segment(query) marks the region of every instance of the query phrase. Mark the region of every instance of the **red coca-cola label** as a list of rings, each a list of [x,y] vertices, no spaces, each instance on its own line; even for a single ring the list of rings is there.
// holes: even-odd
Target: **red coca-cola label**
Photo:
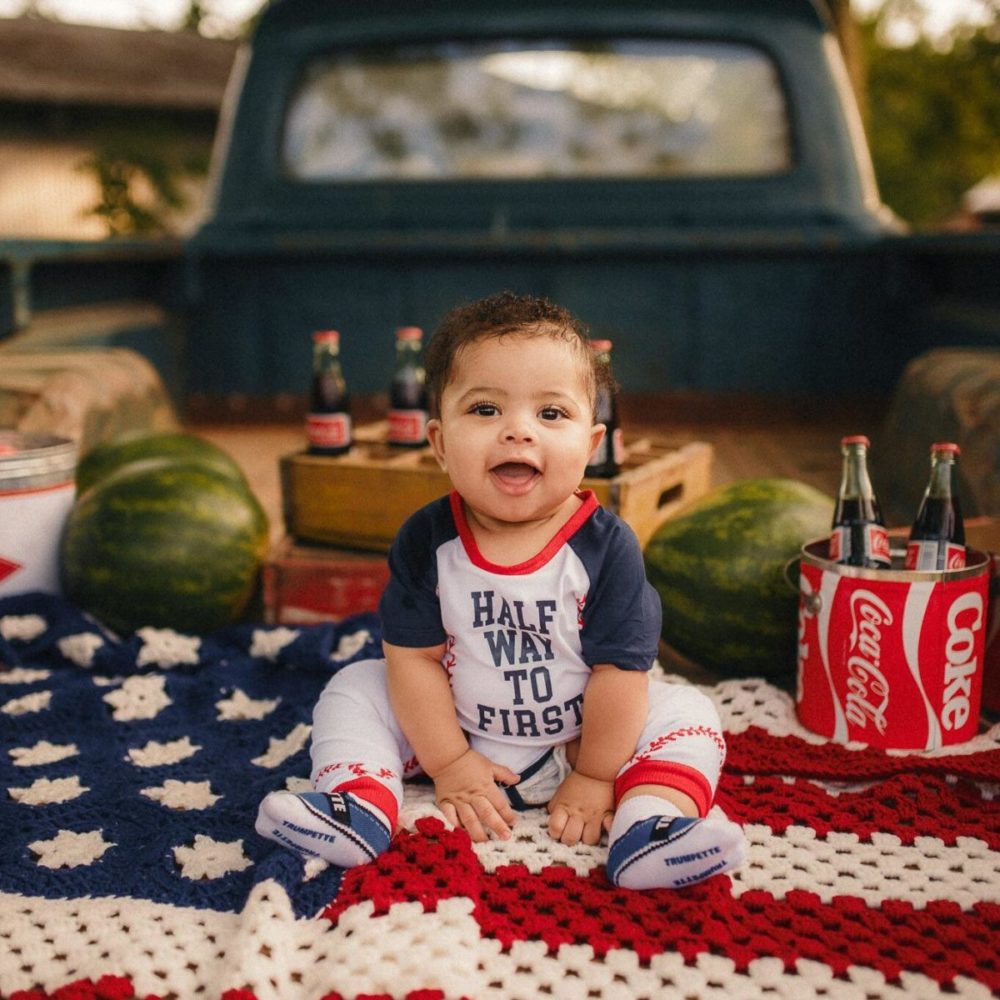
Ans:
[[[401,444],[423,444],[426,440],[426,432],[428,420],[428,415],[425,410],[415,409],[393,409],[388,412],[388,438],[390,442]]]
[[[908,570],[932,571],[941,569],[950,570],[964,568],[966,564],[966,546],[943,540],[921,540],[908,542],[904,566]]]
[[[868,548],[872,558],[882,561],[887,565],[891,564],[890,542],[886,529],[879,525],[870,524],[866,526]]]
[[[975,733],[979,711],[986,616],[987,573],[956,580],[884,580],[847,576],[803,562],[800,573],[798,717],[807,728],[840,742],[857,741],[881,747],[905,749],[930,749],[967,740]]]
[[[828,547],[830,560],[838,564],[850,550],[850,544],[849,529],[842,527],[834,527],[831,534]]]
[[[868,558],[881,562],[887,567],[891,564],[890,541],[886,530],[882,525],[866,524],[863,529],[863,551]],[[829,543],[829,557],[831,561],[839,563],[848,558],[852,553],[851,527],[837,526],[832,531]]]
[[[309,445],[322,448],[335,448],[348,447],[351,443],[351,418],[347,413],[335,413],[323,414],[311,413],[307,415],[306,426],[307,438]]]

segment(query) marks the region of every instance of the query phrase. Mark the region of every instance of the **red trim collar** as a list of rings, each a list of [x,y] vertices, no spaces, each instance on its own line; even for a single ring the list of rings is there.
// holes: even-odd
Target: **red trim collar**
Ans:
[[[562,547],[590,517],[599,506],[598,500],[591,489],[577,491],[575,495],[582,501],[579,507],[536,555],[518,564],[507,566],[491,562],[482,555],[468,522],[461,496],[455,490],[450,493],[451,510],[464,548],[471,562],[478,568],[501,575],[525,575],[536,571],[549,562]]]

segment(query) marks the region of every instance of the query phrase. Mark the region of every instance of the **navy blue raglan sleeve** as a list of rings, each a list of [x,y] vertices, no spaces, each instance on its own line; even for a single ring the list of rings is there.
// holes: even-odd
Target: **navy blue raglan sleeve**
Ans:
[[[379,612],[383,639],[394,645],[415,648],[431,647],[446,641],[446,634],[442,624],[437,589],[436,549],[441,537],[441,523],[446,514],[438,500],[410,516],[397,534],[389,553],[390,578],[379,603]]]
[[[626,670],[649,670],[656,656],[661,629],[662,610],[658,595],[646,578],[641,548],[632,529],[620,519],[601,509],[592,521],[591,537],[581,554],[591,576],[591,584],[582,618],[581,644],[583,659],[590,665],[609,663]]]

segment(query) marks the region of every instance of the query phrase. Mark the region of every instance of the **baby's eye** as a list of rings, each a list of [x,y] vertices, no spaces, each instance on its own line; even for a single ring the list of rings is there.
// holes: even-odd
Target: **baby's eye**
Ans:
[[[559,407],[555,406],[547,406],[539,411],[539,416],[542,420],[549,421],[555,421],[567,416],[566,411]]]
[[[497,415],[499,411],[497,405],[487,401],[481,401],[472,405],[469,409],[469,413],[484,417],[491,417]]]

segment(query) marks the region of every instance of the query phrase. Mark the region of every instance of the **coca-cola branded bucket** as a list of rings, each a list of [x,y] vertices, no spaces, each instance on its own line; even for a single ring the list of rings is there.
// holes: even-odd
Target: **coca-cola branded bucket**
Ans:
[[[47,434],[0,430],[0,597],[36,590],[59,594],[59,545],[65,521],[74,500],[77,447],[72,440]]]
[[[965,569],[942,571],[904,571],[904,552],[894,552],[892,569],[878,570],[839,565],[828,559],[828,538],[804,544],[800,558],[797,716],[812,731],[841,743],[856,741],[882,748],[926,750],[963,742],[976,734],[979,718],[990,562],[985,554],[970,548]]]

